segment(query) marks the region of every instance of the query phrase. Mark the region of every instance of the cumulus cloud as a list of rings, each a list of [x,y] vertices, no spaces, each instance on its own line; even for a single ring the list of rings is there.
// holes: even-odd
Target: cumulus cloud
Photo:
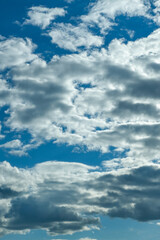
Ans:
[[[159,159],[159,102],[159,65],[159,39],[160,33],[159,28],[147,37],[134,41],[130,41],[126,43],[121,39],[116,39],[111,42],[107,49],[95,50],[91,52],[85,51],[75,54],[71,54],[60,57],[54,56],[52,60],[48,63],[32,52],[34,44],[29,41],[29,54],[26,58],[26,48],[28,49],[28,42],[22,39],[12,39],[3,41],[5,45],[9,41],[16,43],[21,42],[24,47],[22,52],[19,66],[19,52],[13,51],[14,52],[4,50],[6,59],[10,59],[10,54],[13,54],[15,60],[11,69],[3,76],[0,93],[2,97],[0,101],[1,106],[7,106],[6,117],[4,124],[11,128],[14,131],[28,130],[32,137],[29,142],[24,144],[23,153],[31,148],[32,142],[35,147],[45,141],[51,140],[59,143],[86,145],[89,150],[101,150],[103,153],[109,151],[110,146],[114,146],[116,150],[121,149],[122,152],[128,149],[127,157],[134,160],[135,165]],[[10,61],[5,61],[4,65],[10,66]],[[32,59],[28,63],[28,58]],[[6,80],[9,78],[12,82]]]
[[[41,27],[43,29],[44,29],[56,18],[60,16],[65,16],[66,12],[63,8],[49,8],[41,6],[33,6],[35,7],[31,7],[28,12],[28,16],[29,18],[25,20],[24,24],[30,24]]]
[[[79,231],[87,231],[94,228],[98,229],[100,226],[99,218],[95,216],[100,213],[112,217],[131,218],[140,221],[160,220],[159,207],[160,209],[159,198],[160,193],[159,191],[160,169],[156,164],[153,166],[144,166],[140,168],[136,168],[129,171],[122,172],[118,171],[118,173],[102,171],[98,167],[97,169],[89,166],[77,163],[73,163],[55,162],[51,162],[41,163],[30,169],[19,169],[15,167],[11,167],[9,163],[5,162],[0,164],[0,194],[1,198],[0,203],[0,220],[1,224],[0,231],[8,233],[13,232],[22,232],[28,230],[40,228],[46,230],[49,234],[55,236],[64,234],[72,234]],[[84,240],[94,240],[89,238],[84,238]]]
[[[3,208],[0,212],[1,231],[7,231],[8,233],[16,231],[21,231],[41,228],[47,230],[52,235],[67,234],[71,234],[78,231],[87,230],[94,228],[98,228],[99,224],[99,219],[94,216],[87,216],[82,210],[82,212],[78,209],[74,205],[78,199],[78,191],[79,187],[74,188],[74,185],[77,184],[77,179],[81,178],[82,174],[85,176],[83,182],[88,178],[88,173],[94,170],[94,168],[81,164],[71,163],[66,163],[66,169],[65,167],[65,163],[49,162],[37,165],[35,168],[24,170],[11,167],[8,163],[5,162],[0,164],[1,179],[0,182],[0,196],[1,194],[0,208]],[[68,169],[68,177],[62,173]],[[84,196],[83,188],[80,195]],[[66,193],[66,197],[64,197],[64,192]],[[22,181],[18,181],[20,177]],[[6,202],[5,206],[3,198]],[[24,184],[26,180],[28,183]],[[59,174],[56,174],[58,170]]]
[[[100,214],[112,217],[129,218],[144,222],[155,220],[160,220],[159,186],[160,178],[160,147],[160,101],[160,47],[159,43],[160,35],[160,29],[156,30],[146,37],[131,41],[126,41],[122,39],[113,39],[107,47],[103,46],[106,33],[115,22],[116,17],[122,15],[131,17],[142,16],[159,24],[159,1],[152,1],[155,7],[151,14],[149,1],[134,0],[112,1],[99,0],[90,5],[88,14],[81,16],[78,22],[74,21],[62,23],[53,23],[50,29],[45,30],[58,16],[65,16],[66,12],[64,8],[48,8],[40,6],[30,8],[24,24],[30,24],[41,27],[44,33],[50,36],[53,42],[61,48],[75,52],[65,55],[55,56],[48,62],[41,58],[40,54],[35,54],[36,45],[31,40],[13,37],[7,38],[0,36],[0,105],[2,113],[0,125],[0,148],[11,154],[21,156],[25,155],[33,148],[38,148],[43,142],[63,143],[75,146],[80,149],[84,146],[89,150],[97,150],[103,153],[109,152],[113,149],[112,154],[116,153],[117,157],[109,161],[104,161],[101,167],[93,167],[82,164],[52,161],[39,164],[29,169],[22,169],[12,166],[6,162],[0,163],[0,236],[10,233],[21,233],[35,229],[44,229],[52,236],[68,234],[100,228]],[[7,134],[12,132],[16,138],[8,140]],[[28,134],[27,139],[23,139],[24,130]],[[94,26],[101,34],[92,31]],[[96,240],[85,237],[79,240]]]
[[[73,51],[77,51],[79,47],[84,47],[88,49],[94,46],[96,47],[100,47],[103,43],[103,41],[102,37],[92,34],[87,27],[83,24],[81,24],[77,26],[70,24],[59,23],[55,25],[49,33],[49,35],[52,39],[52,43],[56,43],[59,47]]]
[[[0,40],[0,70],[4,70],[5,68],[9,68],[18,65],[20,65],[26,62],[29,62],[35,59],[36,57],[37,56],[32,53],[34,51],[35,47],[35,46],[31,41],[30,39],[26,38],[25,40],[20,38],[12,38],[8,39]]]

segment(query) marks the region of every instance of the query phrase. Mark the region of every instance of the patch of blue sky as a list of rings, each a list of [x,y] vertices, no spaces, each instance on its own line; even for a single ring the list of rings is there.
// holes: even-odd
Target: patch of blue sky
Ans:
[[[81,146],[68,146],[65,144],[60,144],[58,145],[51,142],[47,142],[49,143],[45,143],[38,147],[38,151],[36,148],[31,150],[28,152],[28,156],[23,156],[19,157],[12,155],[9,154],[3,150],[0,149],[1,157],[1,161],[2,161],[6,160],[10,162],[12,166],[22,167],[33,167],[35,164],[47,161],[54,161],[73,162],[77,162],[89,165],[96,166],[101,165],[101,162],[108,159],[112,159],[114,155],[113,154],[115,153],[111,152],[104,154],[98,151],[87,151],[87,149],[85,146],[79,147]]]
[[[116,240],[114,239],[123,240],[149,240],[153,239],[155,240],[159,240],[160,228],[156,223],[157,222],[146,222],[148,223],[143,222],[140,223],[134,220],[128,219],[123,219],[117,218],[113,219],[108,217],[101,217],[101,222],[103,227],[102,228],[99,232],[95,231],[95,238],[97,237],[98,240],[106,240],[106,236],[108,240]]]

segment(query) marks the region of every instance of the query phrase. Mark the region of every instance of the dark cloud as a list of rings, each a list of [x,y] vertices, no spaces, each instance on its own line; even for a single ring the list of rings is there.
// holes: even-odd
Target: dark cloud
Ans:
[[[120,173],[111,173],[95,171],[87,171],[83,179],[81,174],[77,176],[77,170],[74,165],[70,164],[72,170],[69,174],[67,179],[62,173],[67,167],[64,162],[63,168],[60,163],[48,162],[48,164],[40,164],[36,167],[30,170],[23,170],[24,177],[32,174],[32,180],[24,190],[21,189],[20,194],[6,187],[1,186],[0,191],[1,198],[6,200],[7,208],[1,206],[0,221],[2,231],[21,231],[29,229],[46,229],[51,235],[64,234],[69,234],[87,229],[100,227],[99,217],[96,216],[100,214],[111,216],[109,217],[129,218],[141,221],[160,220],[160,205],[159,201],[160,195],[160,168],[151,166],[145,166]],[[60,173],[56,176],[49,173],[54,170],[59,169]],[[78,168],[80,172],[84,169],[84,165]],[[13,186],[18,189],[18,180]],[[44,167],[41,173],[41,167]],[[36,173],[36,178],[33,177]]]
[[[127,174],[123,174],[119,176],[109,175],[105,175],[99,178],[96,182],[96,189],[99,191],[106,191],[107,196],[99,198],[94,204],[96,204],[99,206],[108,208],[107,216],[108,215],[112,217],[127,218],[131,218],[139,221],[143,221],[158,220],[160,217],[159,211],[160,207],[159,201],[160,193],[159,187],[160,177],[160,170],[152,167],[143,167],[136,169]],[[94,189],[94,184],[92,186]]]
[[[160,88],[160,82],[158,80],[152,79],[146,79],[148,80],[143,80],[138,82],[132,83],[132,84],[128,86],[127,91],[128,94],[130,94],[135,97],[140,98],[158,99],[160,98],[159,94]]]
[[[72,107],[65,103],[65,97],[70,91],[64,86],[54,83],[47,82],[45,83],[40,83],[33,81],[21,81],[17,83],[17,88],[18,88],[20,92],[20,97],[25,100],[24,101],[28,102],[30,107],[22,109],[23,110],[17,110],[16,114],[17,116],[17,120],[18,120],[23,124],[28,123],[42,117],[46,116],[48,112],[55,111],[53,110],[60,109],[64,114],[67,113],[71,108]]]
[[[117,105],[113,111],[112,113],[116,116],[118,115],[119,116],[123,117],[127,116],[127,118],[130,114],[130,116],[134,115],[139,116],[143,115],[148,116],[153,116],[153,118],[155,118],[159,116],[159,112],[154,105],[150,104],[139,103],[135,103],[127,101],[119,101]]]
[[[51,223],[56,222],[69,222],[80,221],[81,218],[78,215],[68,208],[64,207],[59,207],[53,204],[51,199],[45,198],[44,200],[44,196],[38,198],[33,196],[26,198],[16,198],[18,199],[12,201],[12,207],[6,217],[12,220],[9,221],[9,228],[16,229],[31,229],[48,226],[49,227]]]
[[[20,230],[33,229],[37,229],[41,228],[48,229],[51,235],[64,234],[68,234],[83,230],[86,226],[95,226],[99,225],[99,219],[94,217],[81,216],[72,206],[70,200],[65,198],[65,195],[63,194],[64,201],[69,206],[63,207],[65,206],[58,206],[62,203],[59,199],[54,199],[54,191],[49,194],[45,195],[44,193],[39,197],[35,196],[31,196],[27,198],[17,198],[11,202],[11,208],[9,212],[5,216],[5,218],[8,219],[8,224],[6,228],[9,230]],[[67,194],[71,195],[68,191]],[[74,205],[76,202],[74,200]],[[52,199],[53,196],[53,201]]]

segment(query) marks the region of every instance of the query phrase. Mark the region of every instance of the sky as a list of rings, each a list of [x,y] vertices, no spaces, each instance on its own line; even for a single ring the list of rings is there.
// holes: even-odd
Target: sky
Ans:
[[[160,97],[160,0],[154,0],[19,0],[0,0],[0,240],[128,240],[159,240],[160,232]]]

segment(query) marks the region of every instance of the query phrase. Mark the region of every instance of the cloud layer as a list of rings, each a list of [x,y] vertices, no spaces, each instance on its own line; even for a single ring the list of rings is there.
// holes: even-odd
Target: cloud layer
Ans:
[[[16,38],[0,41],[1,46],[6,46],[1,53],[6,56],[3,61],[2,69],[11,68],[2,76],[1,83],[1,106],[8,105],[8,110],[6,111],[7,121],[1,122],[15,131],[19,131],[27,130],[32,136],[31,142],[25,145],[18,140],[19,144],[20,156],[33,146],[39,146],[42,142],[51,140],[57,142],[73,145],[79,144],[81,146],[86,145],[89,150],[101,150],[103,153],[109,151],[110,146],[114,146],[117,151],[122,151],[129,150],[127,156],[134,159],[135,164],[143,165],[144,161],[159,160],[159,90],[160,86],[159,81],[159,41],[160,31],[157,29],[147,37],[131,42],[124,43],[122,39],[116,39],[111,42],[107,49],[95,50],[89,53],[85,51],[75,54],[70,54],[60,57],[54,56],[52,60],[48,63],[34,53],[35,45],[28,39],[25,40]],[[17,44],[21,44],[20,45],[17,52]],[[18,145],[15,150],[18,154]],[[14,56],[15,61],[11,61]],[[8,146],[3,143],[4,147]],[[14,152],[13,145],[12,152]]]
[[[116,174],[112,172],[100,171],[100,169],[77,163],[68,163],[52,161],[39,164],[30,169],[19,169],[15,167],[11,167],[9,163],[5,162],[0,164],[0,219],[1,225],[0,229],[1,235],[8,233],[17,232],[19,233],[33,229],[44,229],[51,235],[56,235],[71,234],[75,232],[93,229],[98,229],[100,226],[100,220],[95,216],[100,213],[112,217],[131,218],[140,221],[160,220],[159,210],[160,206],[159,201],[159,195],[160,169],[156,166],[145,166],[126,172]]]

